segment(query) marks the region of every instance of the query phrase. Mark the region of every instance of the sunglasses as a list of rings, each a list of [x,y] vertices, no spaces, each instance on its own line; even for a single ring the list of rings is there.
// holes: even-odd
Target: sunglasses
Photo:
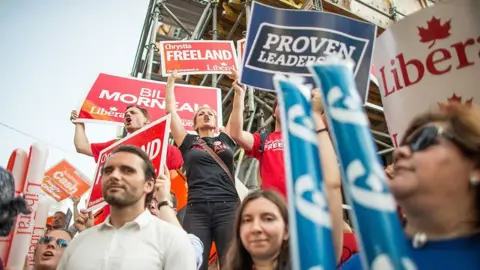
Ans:
[[[67,240],[59,238],[55,238],[50,236],[44,236],[40,238],[39,243],[42,244],[46,245],[50,243],[51,241],[55,240],[58,247],[60,248],[64,248],[68,247],[68,243]]]
[[[443,127],[433,126],[425,126],[413,134],[408,138],[405,141],[402,145],[408,145],[413,152],[417,152],[422,151],[434,145],[440,144],[438,138],[443,138],[448,140],[456,145],[461,150],[467,155],[470,151],[465,147],[451,134],[446,131]]]

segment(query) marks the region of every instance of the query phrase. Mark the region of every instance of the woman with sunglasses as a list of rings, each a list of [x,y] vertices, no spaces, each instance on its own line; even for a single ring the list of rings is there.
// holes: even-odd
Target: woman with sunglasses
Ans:
[[[391,191],[406,217],[405,231],[407,244],[419,269],[480,269],[480,111],[476,108],[451,103],[440,111],[422,114],[413,120],[406,131],[400,147],[396,149],[394,156],[393,173],[388,173],[388,183]],[[341,270],[362,269],[358,253],[342,266]]]

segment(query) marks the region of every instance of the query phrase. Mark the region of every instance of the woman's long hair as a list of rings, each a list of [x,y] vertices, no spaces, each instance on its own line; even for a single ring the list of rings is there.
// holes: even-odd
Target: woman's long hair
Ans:
[[[286,203],[283,197],[275,191],[265,190],[256,190],[247,195],[237,210],[234,225],[234,231],[235,233],[227,253],[225,267],[221,269],[232,270],[249,270],[253,268],[253,261],[251,256],[243,245],[240,235],[240,229],[243,211],[250,202],[259,198],[265,198],[277,206],[287,229],[288,229],[288,211]],[[277,258],[277,269],[290,269],[290,262],[289,245],[288,240],[283,242],[280,253]]]

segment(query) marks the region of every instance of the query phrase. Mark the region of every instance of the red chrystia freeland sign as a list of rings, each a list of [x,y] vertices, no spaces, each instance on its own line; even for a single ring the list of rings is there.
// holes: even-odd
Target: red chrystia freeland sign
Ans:
[[[168,41],[160,42],[160,50],[162,69],[162,76],[167,76],[176,70],[179,75],[191,74],[229,74],[232,69],[238,69],[236,53],[233,41],[217,40],[206,40],[202,41]]]
[[[78,118],[79,122],[91,122],[114,123],[123,124],[124,120],[124,112],[128,105],[138,105],[147,109],[151,122],[166,115],[166,106],[165,95],[166,83],[111,75],[101,73],[96,80],[81,107]],[[217,112],[218,118],[218,125],[220,126],[222,122],[221,91],[217,88],[175,84],[175,93],[177,104],[177,112],[181,119],[187,131],[194,131],[193,124],[194,113],[202,106],[208,106]]]
[[[376,40],[374,63],[378,71],[382,101],[389,131],[396,147],[403,137],[403,133],[412,119],[417,115],[431,109],[451,98],[454,93],[456,97],[462,97],[475,100],[480,99],[476,78],[480,72],[480,40],[479,17],[472,14],[469,10],[478,8],[477,0],[457,0],[454,5],[450,2],[439,3],[433,7],[418,12],[393,25]]]

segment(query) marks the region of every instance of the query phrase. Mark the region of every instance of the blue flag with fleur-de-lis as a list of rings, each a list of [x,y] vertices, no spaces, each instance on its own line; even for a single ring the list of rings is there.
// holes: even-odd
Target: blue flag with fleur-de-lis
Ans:
[[[282,132],[284,143],[285,175],[286,176],[289,208],[289,223],[292,269],[305,270],[315,269],[330,270],[336,269],[335,253],[332,240],[331,227],[331,221],[326,194],[323,183],[316,129],[311,114],[311,86],[303,85],[304,79],[299,76],[288,79],[282,75],[274,77],[274,84],[278,94],[278,102],[281,113],[282,125]]]

